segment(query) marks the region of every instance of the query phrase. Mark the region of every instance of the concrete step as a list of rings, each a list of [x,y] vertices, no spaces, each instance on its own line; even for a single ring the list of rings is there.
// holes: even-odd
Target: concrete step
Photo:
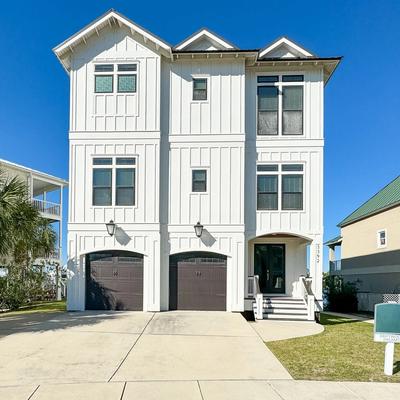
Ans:
[[[263,319],[285,320],[302,321],[306,321],[307,319],[307,315],[284,314],[266,313],[264,314],[263,315]]]
[[[307,315],[307,310],[306,308],[296,309],[275,308],[274,308],[263,308],[263,314],[276,314],[295,315]]]
[[[304,302],[294,303],[285,303],[279,302],[276,303],[264,302],[263,305],[264,308],[278,308],[297,309],[303,309],[307,308]]]

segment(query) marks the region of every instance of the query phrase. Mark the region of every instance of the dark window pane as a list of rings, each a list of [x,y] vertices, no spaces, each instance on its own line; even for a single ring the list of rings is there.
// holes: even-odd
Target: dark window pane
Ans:
[[[278,109],[278,88],[271,86],[262,86],[258,87],[258,110],[261,111],[277,111]]]
[[[95,92],[98,93],[112,93],[113,91],[113,76],[111,75],[96,75],[95,78]]]
[[[118,92],[123,93],[132,93],[136,92],[136,75],[118,75]]]
[[[192,173],[192,192],[206,192],[207,180],[207,175],[206,170],[193,170]]]
[[[132,187],[128,188],[117,188],[116,193],[116,205],[123,206],[132,206],[135,204],[134,193],[134,189],[135,188]]]
[[[257,78],[257,82],[260,83],[265,83],[278,82],[279,78],[278,76],[258,76]]]
[[[303,88],[298,86],[291,87],[283,87],[283,120],[282,133],[285,135],[299,135],[303,133]]]
[[[285,82],[303,82],[304,80],[304,76],[302,75],[286,75],[282,76],[282,81]]]
[[[137,69],[137,65],[135,64],[119,64],[118,67],[118,71],[136,71]]]
[[[303,175],[282,175],[282,210],[299,210],[303,209]]]
[[[282,165],[282,171],[303,171],[303,165],[301,164],[286,164]]]
[[[193,100],[207,100],[207,79],[193,79]]]
[[[257,210],[274,210],[278,209],[278,175],[257,175]]]
[[[278,165],[274,165],[269,164],[265,165],[257,165],[257,171],[278,171]]]
[[[93,188],[93,205],[96,206],[110,206],[111,204],[111,188]]]
[[[94,158],[93,161],[93,165],[112,165],[112,158]]]
[[[112,64],[98,64],[100,65],[95,65],[95,72],[112,72],[114,69],[114,65]]]
[[[124,169],[117,169],[116,172],[116,183],[117,187],[130,187],[134,186],[134,174],[135,170],[133,169],[128,168]]]
[[[125,157],[118,157],[116,160],[116,164],[119,165],[134,165],[136,164],[136,160],[135,158]]]
[[[97,168],[93,170],[93,186],[96,187],[111,187],[112,175],[112,170],[110,169]]]

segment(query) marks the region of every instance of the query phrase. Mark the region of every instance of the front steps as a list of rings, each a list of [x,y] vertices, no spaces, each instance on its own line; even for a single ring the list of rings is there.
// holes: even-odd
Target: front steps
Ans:
[[[281,296],[271,296],[263,295],[263,319],[304,321],[308,320],[307,310],[307,306],[304,300],[291,297]],[[253,310],[257,306],[253,302]]]

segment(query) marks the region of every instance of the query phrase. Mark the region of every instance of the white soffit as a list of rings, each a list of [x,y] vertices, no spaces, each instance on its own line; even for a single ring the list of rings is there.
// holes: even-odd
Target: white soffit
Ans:
[[[179,51],[182,50],[192,50],[195,43],[205,39],[209,41],[211,46],[212,45],[216,47],[215,51],[216,50],[222,50],[237,49],[237,47],[220,36],[216,34],[205,28],[203,28],[198,31],[194,33],[177,45],[176,45],[174,49]]]
[[[94,34],[98,35],[100,30],[105,27],[117,23],[120,27],[125,26],[130,29],[132,34],[137,34],[142,36],[144,41],[149,41],[153,43],[157,50],[158,50],[168,57],[172,58],[171,46],[166,42],[148,31],[114,10],[111,10],[106,13],[60,44],[53,49],[54,52],[67,71],[69,70],[69,63],[66,59],[69,53],[73,52],[73,48],[82,43],[86,43],[87,38]]]
[[[263,49],[261,49],[259,54],[259,58],[268,58],[268,56],[273,57],[274,52],[278,50],[278,48],[285,47],[291,52],[295,54],[293,57],[315,57],[315,53],[314,55],[294,42],[286,37],[281,37],[283,38],[278,39]]]

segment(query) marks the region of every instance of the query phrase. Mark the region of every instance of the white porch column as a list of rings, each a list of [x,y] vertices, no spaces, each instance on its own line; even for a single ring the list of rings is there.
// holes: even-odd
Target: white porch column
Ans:
[[[310,246],[310,275],[312,278],[312,290],[314,294],[316,302],[317,307],[316,311],[321,310],[323,305],[322,298],[322,283],[323,269],[322,265],[323,253],[322,238],[319,234],[313,241]]]
[[[335,248],[330,246],[329,247],[329,262],[331,262],[335,261]]]

